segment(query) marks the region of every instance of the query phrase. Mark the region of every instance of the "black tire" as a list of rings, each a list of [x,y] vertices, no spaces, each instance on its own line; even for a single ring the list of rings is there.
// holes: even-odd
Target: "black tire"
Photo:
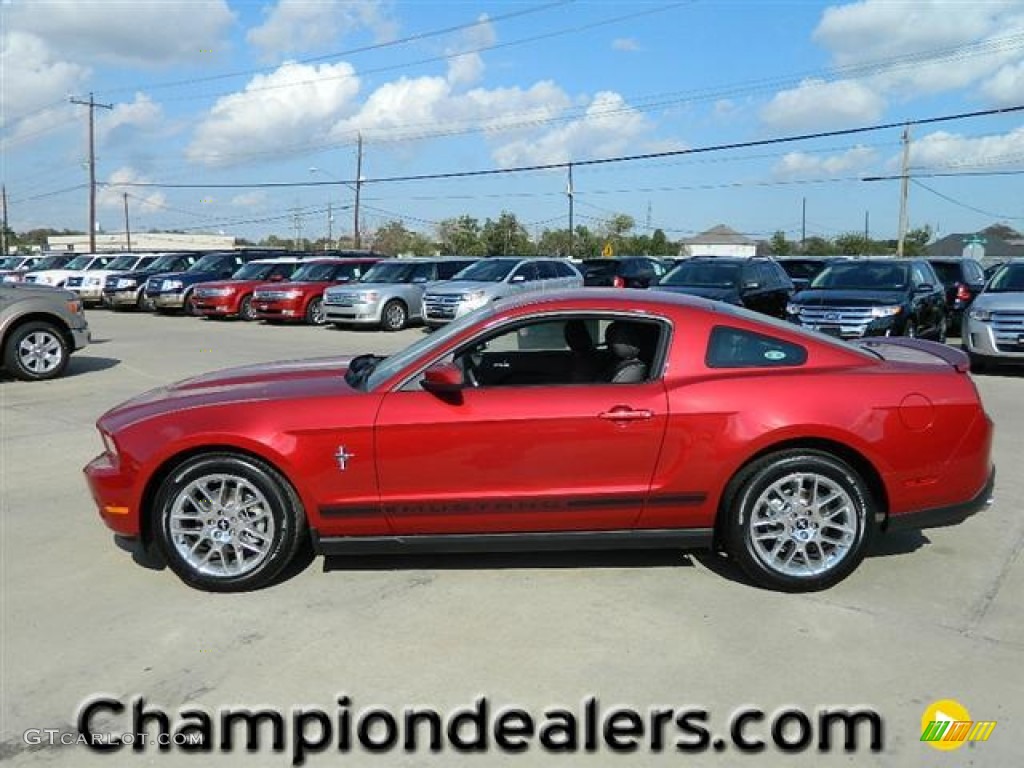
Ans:
[[[306,518],[299,499],[290,485],[276,469],[258,459],[229,452],[194,456],[175,469],[161,484],[151,511],[155,541],[169,566],[186,584],[198,589],[214,592],[234,592],[252,590],[266,586],[292,561],[306,536]],[[240,530],[245,521],[235,506],[242,497],[248,500],[243,510],[251,515],[248,530]],[[172,521],[175,510],[181,511],[185,524],[172,533]],[[242,562],[239,552],[250,556],[249,562]],[[190,561],[188,557],[205,560],[205,564]],[[202,484],[204,493],[197,491],[197,484]],[[240,573],[227,573],[236,566]],[[200,497],[205,510],[195,502]]]
[[[909,318],[905,327],[904,332],[904,336],[912,339],[917,338],[917,331],[914,322],[913,318]]]
[[[970,368],[972,373],[983,373],[990,369],[989,363],[985,359],[978,356],[969,354]]]
[[[198,317],[200,315],[193,302],[192,292],[189,292],[184,295],[182,308],[185,315],[192,317]]]
[[[138,310],[148,312],[154,311],[156,309],[154,301],[145,295],[144,290],[140,290],[136,302],[136,306]]]
[[[255,310],[252,303],[252,295],[245,295],[240,301],[238,313],[239,320],[240,319],[247,322],[252,322],[257,319]]]
[[[947,344],[948,336],[948,320],[943,316],[938,329],[936,339],[940,343]]]
[[[62,375],[67,368],[71,351],[68,343],[58,326],[44,321],[32,321],[19,326],[10,333],[4,348],[4,367],[19,379],[27,381],[37,381],[53,379]]]
[[[386,331],[391,332],[401,331],[406,325],[408,318],[408,313],[405,304],[398,300],[391,300],[384,305],[381,314],[381,328]]]
[[[726,491],[724,541],[726,550],[750,579],[759,586],[786,592],[805,592],[825,589],[847,577],[861,562],[874,536],[876,503],[862,478],[845,462],[826,452],[808,449],[794,449],[768,455],[748,465],[731,481]],[[816,495],[821,487],[841,492],[839,496],[832,495],[817,509],[802,496],[805,491]],[[754,529],[762,533],[755,541]],[[842,530],[839,524],[850,529],[849,534]],[[782,489],[798,492],[786,495]]]
[[[321,297],[314,297],[307,306],[305,313],[305,322],[310,325],[321,326],[326,324],[327,320]]]

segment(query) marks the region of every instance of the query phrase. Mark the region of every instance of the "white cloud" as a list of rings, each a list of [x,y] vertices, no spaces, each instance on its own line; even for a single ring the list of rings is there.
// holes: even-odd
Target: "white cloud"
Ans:
[[[318,49],[336,43],[347,34],[363,28],[371,30],[378,41],[388,40],[395,35],[397,26],[387,15],[385,4],[377,0],[362,0],[355,2],[340,0],[321,0],[315,3],[308,0],[280,0],[267,14],[267,20],[261,25],[250,30],[247,36],[248,41],[263,52],[265,57],[275,57]]]
[[[1005,134],[976,137],[968,137],[941,131],[926,135],[911,142],[910,162],[912,170],[932,169],[942,171],[973,167],[1024,167],[1024,126]],[[892,158],[890,165],[898,165],[898,159]]]
[[[861,82],[853,80],[842,80],[829,82],[819,79],[806,79],[796,88],[779,92],[761,111],[761,118],[768,126],[779,129],[814,130],[874,122],[882,115],[886,106],[886,101],[879,93]]]
[[[635,52],[641,50],[639,43],[634,38],[617,38],[612,41],[611,46],[613,50],[628,52]]]
[[[158,66],[171,62],[188,63],[197,61],[204,51],[217,51],[222,36],[234,22],[235,16],[224,0],[205,0],[197,3],[191,0],[162,0],[158,2],[111,2],[107,0],[52,0],[43,4],[35,2],[12,3],[3,9],[10,29],[33,33],[44,39],[49,47],[70,56],[90,56],[102,61],[125,62],[145,66]]]
[[[713,111],[715,116],[719,118],[728,118],[735,114],[739,109],[735,102],[729,99],[719,99],[714,104]]]
[[[54,127],[71,122],[69,116],[72,111],[68,102],[68,96],[79,90],[89,75],[88,68],[57,58],[40,37],[28,33],[12,31],[0,36],[0,68],[3,84],[0,88],[0,115],[3,115],[4,145],[30,140],[37,136],[41,137]]]
[[[1016,64],[1004,66],[982,85],[982,93],[992,102],[1000,106],[1010,106],[1024,103],[1024,60]]]
[[[150,213],[158,210],[166,205],[166,197],[164,193],[146,188],[126,186],[130,184],[150,181],[136,170],[130,167],[122,167],[111,173],[106,183],[97,190],[97,207],[101,209],[115,209],[123,212],[125,192],[129,195],[129,207],[130,213]]]
[[[486,14],[482,14],[478,19],[480,23],[463,31],[463,43],[456,49],[449,49],[445,54],[449,56],[448,63],[448,81],[454,85],[468,85],[479,81],[483,75],[484,65],[480,53],[460,53],[460,51],[471,51],[493,45],[497,39],[496,33]]]
[[[259,191],[254,191],[237,195],[231,199],[230,204],[237,207],[250,208],[259,208],[266,204],[268,199],[266,193]]]
[[[110,112],[98,110],[96,122],[97,138],[101,144],[111,140],[115,140],[125,131],[121,129],[132,128],[146,130],[156,128],[162,124],[164,118],[162,108],[151,100],[148,95],[141,93],[136,93],[134,101],[127,103],[116,104]]]
[[[537,135],[505,144],[493,152],[497,162],[506,167],[527,164],[558,163],[587,158],[609,157],[621,154],[634,144],[651,126],[643,114],[629,107],[621,95],[613,92],[602,92],[595,95],[588,106],[584,117],[555,128],[540,131]]]
[[[254,76],[243,91],[219,99],[198,127],[185,153],[190,161],[214,166],[248,162],[261,153],[271,153],[283,147],[295,146],[324,139],[332,123],[353,109],[352,103],[359,89],[359,81],[350,65],[345,62],[312,66],[287,62],[270,74]]]
[[[832,177],[842,174],[853,173],[867,168],[877,160],[877,153],[873,148],[858,146],[839,154],[828,156],[823,156],[801,152],[791,152],[784,155],[774,168],[774,176],[784,179],[803,179],[819,177]]]

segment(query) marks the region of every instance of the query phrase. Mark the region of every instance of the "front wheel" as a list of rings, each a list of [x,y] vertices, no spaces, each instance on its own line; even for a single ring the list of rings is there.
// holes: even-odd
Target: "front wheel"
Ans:
[[[70,356],[69,345],[57,327],[50,323],[39,321],[27,323],[15,329],[9,336],[4,351],[4,366],[17,378],[28,381],[48,380],[59,377],[66,369]]]
[[[199,312],[195,305],[192,294],[190,293],[184,296],[183,301],[183,310],[185,315],[192,317],[199,317]]]
[[[947,344],[948,334],[948,321],[944,316],[940,322],[936,336],[936,340],[940,343]]]
[[[727,550],[750,579],[764,587],[791,592],[813,591],[830,587],[848,576],[863,559],[874,530],[875,503],[863,480],[850,466],[831,454],[814,450],[790,450],[764,457],[745,468],[730,484],[727,494],[725,541]]]
[[[247,295],[241,298],[239,306],[238,315],[239,319],[248,322],[256,321],[256,311],[253,305],[251,295]]]
[[[151,312],[156,309],[154,300],[146,296],[144,290],[140,290],[136,301],[136,305],[139,311]]]
[[[381,326],[383,330],[391,332],[399,331],[405,327],[408,318],[407,311],[403,303],[396,300],[391,300],[383,307],[382,314]]]
[[[231,592],[255,589],[265,586],[280,573],[295,556],[306,530],[306,521],[299,499],[289,484],[275,469],[255,458],[227,453],[203,455],[187,460],[165,479],[158,492],[153,509],[155,538],[171,569],[188,585],[207,591]]]
[[[327,321],[326,315],[321,297],[314,297],[307,307],[305,314],[306,324],[320,326],[325,325]]]

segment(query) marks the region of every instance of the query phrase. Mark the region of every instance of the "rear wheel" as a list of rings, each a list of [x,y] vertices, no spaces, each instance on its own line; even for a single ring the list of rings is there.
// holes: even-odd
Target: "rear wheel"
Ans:
[[[17,378],[29,381],[47,380],[59,377],[67,367],[70,356],[69,346],[59,329],[53,324],[41,321],[27,323],[15,329],[9,336],[4,351],[4,366]]]
[[[153,509],[155,538],[169,565],[184,582],[199,589],[221,592],[245,591],[265,586],[293,559],[305,535],[306,523],[301,505],[293,489],[276,470],[258,459],[227,453],[200,455],[186,461],[165,479],[158,492]]]
[[[727,489],[726,548],[745,573],[758,585],[783,591],[800,592],[824,589],[842,580],[854,570],[863,558],[873,534],[875,503],[863,480],[849,465],[832,455],[821,451],[796,449],[769,455],[753,463],[740,472]]]
[[[386,303],[382,311],[382,315],[381,326],[383,330],[391,332],[398,331],[405,327],[408,317],[406,308],[404,304],[397,300],[393,300]]]
[[[239,306],[238,316],[242,321],[251,322],[256,320],[256,312],[254,307],[253,307],[251,295],[247,295],[241,298]]]
[[[322,297],[314,297],[309,303],[306,309],[305,318],[307,324],[319,326],[326,324],[326,314],[323,305]]]

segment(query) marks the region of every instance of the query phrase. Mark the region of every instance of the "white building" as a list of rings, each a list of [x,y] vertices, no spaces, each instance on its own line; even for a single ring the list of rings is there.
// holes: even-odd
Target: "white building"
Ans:
[[[751,257],[756,255],[756,242],[739,233],[725,225],[718,225],[691,238],[685,238],[680,241],[679,256],[728,256]]]
[[[131,250],[137,252],[198,251],[232,250],[236,245],[235,237],[224,235],[162,233],[140,232],[131,234]],[[85,234],[51,236],[47,238],[49,252],[63,252],[86,253],[90,251],[89,235]],[[114,234],[95,234],[96,252],[119,252],[129,250],[125,232]]]

